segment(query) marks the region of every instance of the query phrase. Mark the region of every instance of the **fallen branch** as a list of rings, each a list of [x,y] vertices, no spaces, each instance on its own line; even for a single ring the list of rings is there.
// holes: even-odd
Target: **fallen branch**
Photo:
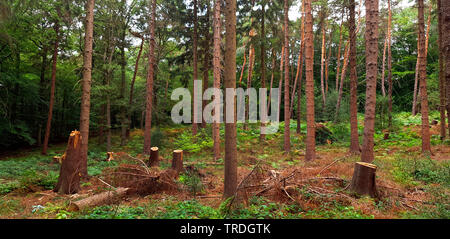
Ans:
[[[75,202],[71,202],[68,208],[69,211],[79,211],[89,207],[93,207],[101,205],[110,203],[113,199],[122,197],[123,196],[127,194],[128,188],[117,188],[116,190],[104,192]]]

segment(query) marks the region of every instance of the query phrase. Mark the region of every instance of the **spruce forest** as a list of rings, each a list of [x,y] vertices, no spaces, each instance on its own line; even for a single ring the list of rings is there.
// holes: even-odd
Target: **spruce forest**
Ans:
[[[0,218],[11,219],[349,219],[450,219],[450,0],[26,0],[0,0]]]

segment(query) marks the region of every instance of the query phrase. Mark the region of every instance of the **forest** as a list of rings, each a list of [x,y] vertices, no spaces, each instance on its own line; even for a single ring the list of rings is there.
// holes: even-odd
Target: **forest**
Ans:
[[[0,0],[0,218],[9,219],[450,219],[450,0],[35,0]]]

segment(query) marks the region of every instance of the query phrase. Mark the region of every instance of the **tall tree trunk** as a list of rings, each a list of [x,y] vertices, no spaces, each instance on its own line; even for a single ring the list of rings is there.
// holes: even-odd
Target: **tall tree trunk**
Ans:
[[[291,145],[290,144],[290,104],[289,99],[290,101],[289,94],[290,92],[289,67],[289,25],[288,10],[289,12],[288,0],[284,0],[284,35],[285,57],[284,55],[285,60],[285,64],[284,69],[285,69],[284,76],[284,94],[285,92],[284,99],[284,121],[285,125],[284,130],[284,149],[285,153],[290,152]]]
[[[378,24],[379,18],[378,7],[379,3],[378,0],[366,0],[366,29],[365,36],[366,44],[365,42],[366,54],[366,103],[365,108],[364,131],[361,159],[363,162],[370,163],[374,161],[374,153],[373,149],[374,145],[374,132],[375,118],[376,96],[377,72],[378,40]]]
[[[442,40],[442,48],[443,54],[444,74],[446,89],[447,116],[449,125],[450,125],[450,7],[450,2],[441,0],[440,11],[442,18],[442,31],[443,35]],[[449,127],[448,126],[450,136],[450,126]]]
[[[146,91],[146,104],[145,119],[144,142],[144,154],[150,155],[151,151],[151,126],[152,114],[153,98],[154,94],[153,89],[155,58],[154,54],[155,48],[155,28],[156,20],[155,22],[156,16],[156,0],[149,0],[150,8],[151,6],[152,11],[149,23],[150,31],[150,45],[148,61],[148,69]]]
[[[335,117],[335,121],[339,120],[338,119],[340,108],[343,92],[344,81],[346,73],[346,69],[348,64],[349,50],[349,45],[350,41],[348,41],[345,47],[344,54],[343,64],[341,74],[340,84],[339,86],[338,97],[336,106]]]
[[[358,132],[357,109],[357,80],[356,57],[356,37],[355,12],[355,0],[350,0],[349,5],[349,15],[350,13],[349,21],[350,43],[350,54],[349,58],[350,70],[350,120],[351,134],[350,153],[360,153],[360,149]]]
[[[209,52],[210,50],[210,20],[209,22],[210,16],[210,9],[209,0],[207,3],[207,10],[205,18],[207,19],[206,21],[204,42],[203,51],[204,49],[203,60],[203,84],[202,95],[208,88],[209,79],[210,59],[211,57]],[[203,112],[207,104],[207,100],[202,100],[202,112]],[[204,118],[202,116],[202,122],[201,127],[204,128],[206,127],[206,122]]]
[[[297,92],[297,126],[296,133],[299,134],[301,133],[301,93],[303,73],[303,63],[304,59],[303,59],[305,44],[305,24],[304,5],[304,1],[302,1],[302,9],[301,36],[301,40],[299,56],[299,63],[297,71],[296,78],[296,80],[298,75],[299,80]]]
[[[86,7],[86,14],[85,37],[83,68],[82,93],[81,105],[80,122],[81,144],[81,174],[84,176],[88,176],[87,167],[87,156],[88,148],[89,130],[90,98],[91,84],[92,62],[93,34],[94,9],[95,0],[88,0]]]
[[[325,48],[325,13],[321,13],[323,14],[322,22],[321,20],[322,30],[322,34],[321,53],[321,64],[320,68],[321,76],[321,84],[322,102],[322,110],[325,110],[326,98],[325,94],[324,75]],[[324,11],[323,8],[322,11]]]
[[[388,39],[387,35],[384,42],[383,54],[382,63],[381,81],[381,86],[382,96],[384,97],[386,96],[385,83],[385,65],[386,51]]]
[[[443,42],[442,19],[441,4],[441,0],[437,0],[437,4],[438,26],[438,34],[439,32],[438,38],[439,60],[439,75],[440,103],[440,137],[443,141],[446,137],[446,130],[445,103],[446,99],[445,98],[445,87],[444,68],[444,64],[443,59],[444,61]]]
[[[131,127],[131,120],[132,110],[131,110],[133,102],[134,86],[137,75],[137,74],[139,67],[139,62],[142,54],[144,42],[144,38],[142,36],[140,46],[134,69],[133,77],[130,86],[130,92],[128,106],[128,122],[129,122],[127,131],[127,138],[129,138],[129,134]]]
[[[42,152],[43,155],[47,155],[47,151],[50,134],[51,128],[51,123],[52,119],[54,102],[56,83],[56,70],[58,54],[59,42],[59,22],[55,22],[55,24],[54,28],[56,37],[54,46],[54,50],[52,60],[52,70],[51,83],[51,87],[49,105],[48,117],[47,121],[45,134],[43,147]]]
[[[392,19],[391,8],[391,4],[390,0],[388,0],[388,47],[387,45],[388,51],[388,64],[387,62],[388,68],[388,121],[389,131],[392,131],[392,103],[393,105],[392,98],[393,83],[392,80],[392,63],[391,42],[391,25]]]
[[[339,43],[337,56],[337,60],[336,77],[336,86],[335,88],[337,92],[339,89],[339,78],[340,66],[341,50],[343,38],[343,31],[344,13],[344,9],[342,12],[342,17],[340,27],[340,32]]]
[[[315,149],[315,130],[314,107],[314,82],[313,73],[314,55],[313,32],[313,20],[312,15],[311,0],[305,0],[305,10],[306,14],[305,19],[305,48],[306,84],[305,88],[306,100],[306,113],[307,127],[306,146],[306,150],[305,159],[308,161],[314,160],[316,158]]]
[[[265,45],[265,4],[263,1],[262,5],[261,20],[261,30],[260,41],[260,45],[261,59],[260,57],[261,63],[260,61],[261,67],[261,88],[266,88],[266,71],[265,58],[266,56]],[[260,140],[264,140],[265,139],[265,135],[261,130],[260,136]],[[261,127],[265,127],[265,124],[261,122]]]
[[[198,63],[197,48],[197,34],[198,36],[197,30],[198,26],[197,11],[197,0],[193,0],[194,8],[194,19],[193,40],[193,78],[194,82],[193,87],[193,100],[194,103],[193,108],[193,115],[192,130],[192,134],[195,135],[197,134],[198,128],[196,121],[197,118],[199,113],[195,103],[196,103],[196,92],[195,92],[198,76],[197,61]]]
[[[226,41],[224,77],[225,76],[224,82],[225,88],[236,89],[236,12],[236,0],[225,0],[225,15],[226,31],[225,35]],[[228,198],[235,195],[237,187],[237,156],[236,133],[236,121],[230,122],[226,119],[225,128],[225,156],[224,189],[224,198]],[[234,96],[227,95],[225,104],[228,116],[228,112],[236,112],[236,104]],[[227,98],[231,96],[231,100]]]
[[[214,5],[214,48],[213,69],[214,83],[213,85],[216,91],[213,99],[221,99],[219,91],[220,90],[221,70],[221,14],[221,0],[215,0]],[[217,160],[221,157],[220,152],[220,112],[215,111],[214,114],[213,130],[214,150],[214,159]],[[220,107],[220,102],[214,106],[216,107]]]
[[[419,65],[419,77],[421,97],[421,103],[422,125],[422,153],[431,153],[430,134],[429,127],[428,104],[427,88],[426,73],[426,67],[427,61],[426,56],[424,32],[424,5],[423,0],[417,0],[418,8],[418,31],[419,47],[418,51]]]
[[[333,39],[332,38],[332,31],[330,31],[328,49],[329,47],[328,55],[326,56],[325,63],[325,96],[326,98],[329,90],[329,80],[328,82],[329,76],[329,60],[331,56],[332,49],[331,44]]]
[[[126,65],[127,65],[125,53],[125,45],[126,29],[126,25],[125,27],[122,31],[121,36],[120,53],[121,59],[120,58],[121,72],[121,78],[120,99],[121,101],[125,101],[126,78]],[[121,133],[121,141],[120,145],[125,147],[127,139],[126,134],[129,122],[127,116],[126,112],[127,110],[125,106],[125,102],[122,102],[121,105],[120,109]]]
[[[246,88],[248,89],[251,88],[251,82],[253,73],[254,59],[255,50],[254,49],[253,44],[250,44],[249,51],[248,73],[247,78],[247,84]],[[246,107],[245,113],[244,130],[248,130],[249,112],[249,97],[247,94],[246,99],[245,107]],[[253,31],[252,29],[251,32]]]

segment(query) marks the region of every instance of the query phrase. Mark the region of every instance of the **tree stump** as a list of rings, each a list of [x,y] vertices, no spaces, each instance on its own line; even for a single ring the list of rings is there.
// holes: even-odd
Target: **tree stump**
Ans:
[[[153,147],[150,149],[149,166],[152,167],[159,166],[159,151],[158,147]]]
[[[173,153],[172,165],[172,169],[173,169],[179,173],[183,171],[183,150],[174,150]]]
[[[80,189],[80,181],[81,151],[81,135],[79,131],[72,131],[69,138],[67,148],[64,155],[61,158],[62,163],[60,169],[60,173],[56,187],[55,186],[54,191],[63,194],[72,194],[77,193]]]
[[[356,162],[355,165],[353,177],[350,186],[350,191],[357,193],[359,195],[368,195],[374,198],[378,196],[378,193],[376,187],[376,183],[375,179],[377,166],[373,164],[362,162]]]

